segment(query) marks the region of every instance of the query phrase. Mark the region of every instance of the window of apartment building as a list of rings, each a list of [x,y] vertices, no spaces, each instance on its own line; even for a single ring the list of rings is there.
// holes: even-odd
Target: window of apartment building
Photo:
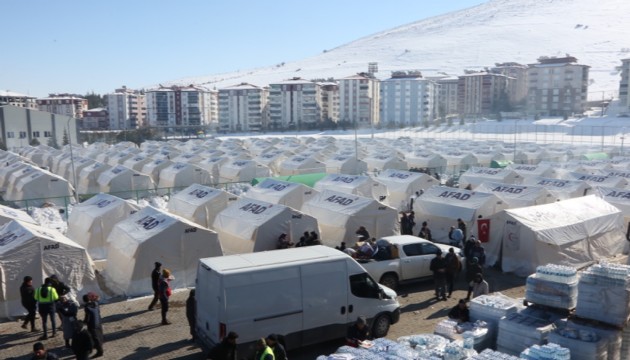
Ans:
[[[33,133],[33,137],[38,138],[36,137],[40,137],[40,132],[38,131],[34,131]]]
[[[48,138],[52,137],[52,133],[49,131],[44,131],[44,137]]]
[[[7,138],[14,138],[15,136],[14,132],[7,132]]]
[[[547,89],[543,89],[542,91],[542,95],[544,96],[548,95],[548,90]]]
[[[553,96],[553,102],[556,103],[559,101],[559,97],[557,96]]]
[[[24,131],[20,131],[19,134],[19,138],[22,139],[26,138],[27,137],[27,133]]]

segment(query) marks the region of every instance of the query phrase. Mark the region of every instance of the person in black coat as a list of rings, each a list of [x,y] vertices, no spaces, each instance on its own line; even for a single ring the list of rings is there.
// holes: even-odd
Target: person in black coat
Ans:
[[[59,310],[61,299],[61,297],[66,295],[70,293],[71,291],[70,287],[58,279],[58,275],[54,274],[49,277],[51,281],[53,287],[56,291],[59,298],[56,302],[56,307],[58,315],[60,320],[60,324],[63,323],[63,315]]]
[[[162,265],[159,261],[154,263],[155,267],[151,273],[152,288],[154,292],[154,296],[148,308],[148,310],[153,310],[159,299],[159,282],[161,274],[161,269]]]
[[[218,360],[237,360],[237,342],[238,334],[231,331],[221,342],[212,348],[208,354],[207,359]]]
[[[193,342],[197,340],[195,324],[196,320],[196,300],[195,295],[196,291],[195,289],[191,289],[188,297],[186,303],[186,315],[190,329],[190,332]]]
[[[430,269],[433,273],[435,284],[435,294],[438,300],[447,300],[446,295],[446,276],[447,264],[445,259],[442,255],[442,251],[438,250],[436,257],[431,260],[430,265]]]
[[[287,356],[286,351],[284,347],[279,341],[278,336],[275,334],[271,334],[267,336],[266,341],[268,346],[273,350],[274,356],[274,360],[288,360]]]
[[[71,348],[75,355],[77,360],[85,360],[89,359],[89,354],[93,351],[94,345],[92,338],[87,328],[87,327],[83,321],[77,320],[74,324],[74,331],[72,337],[72,343]]]
[[[37,306],[37,302],[34,297],[35,290],[32,284],[32,276],[25,276],[22,284],[20,288],[21,302],[23,307],[27,310],[27,314],[24,320],[22,327],[23,329],[27,329],[27,326],[30,322],[31,328],[31,332],[39,331],[35,327],[35,322]]]
[[[98,302],[98,295],[92,292],[84,295],[83,300],[85,303],[85,316],[84,321],[87,326],[87,329],[91,336],[94,343],[94,347],[97,352],[93,358],[102,357],[104,353],[103,348],[104,339],[103,332],[100,310]]]
[[[449,312],[448,317],[453,320],[456,320],[461,323],[470,321],[469,310],[468,308],[465,300],[461,299],[456,306],[452,308]]]
[[[367,319],[361,315],[352,326],[348,329],[346,339],[346,344],[349,346],[358,347],[362,341],[369,340],[370,336],[369,329],[367,325]]]

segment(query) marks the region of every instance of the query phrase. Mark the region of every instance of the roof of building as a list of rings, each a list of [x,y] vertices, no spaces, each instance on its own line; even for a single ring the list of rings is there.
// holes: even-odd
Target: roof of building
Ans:
[[[209,92],[210,90],[206,88],[197,85],[189,84],[191,85],[183,86],[174,85],[172,86],[164,86],[160,85],[159,87],[151,89],[146,90],[146,93],[151,92],[156,92],[185,91],[190,91]]]
[[[107,109],[102,107],[98,107],[100,108],[94,108],[86,110],[83,111],[85,112],[96,112],[107,111]]]
[[[261,90],[262,88],[258,86],[243,82],[239,84],[219,89],[220,90],[243,90],[250,89]]]
[[[294,77],[294,78],[278,82],[274,82],[268,85],[287,84],[315,84],[312,81],[304,79],[298,77]]]
[[[36,98],[36,97],[20,93],[14,92],[7,90],[0,90],[0,96],[3,97],[19,97],[32,98],[32,99]]]

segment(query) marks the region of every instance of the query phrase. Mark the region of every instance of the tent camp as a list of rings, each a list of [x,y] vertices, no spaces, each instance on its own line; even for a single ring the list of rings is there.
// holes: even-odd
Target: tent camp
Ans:
[[[366,162],[368,167],[368,171],[383,171],[388,169],[403,170],[407,169],[407,163],[403,160],[398,155],[394,154],[390,154],[374,152],[368,155],[362,160]]]
[[[385,202],[387,200],[388,192],[387,188],[383,183],[373,180],[370,176],[358,175],[330,174],[317,182],[314,187],[315,190],[322,191],[326,189],[333,189],[336,191],[375,199],[381,202]]]
[[[49,172],[42,170],[38,170],[27,176],[21,178],[15,183],[13,187],[9,188],[4,196],[4,200],[15,201],[29,200],[28,203],[29,206],[40,206],[46,203],[50,203],[62,206],[67,205],[69,201],[74,201],[72,196],[74,190],[67,180]]]
[[[283,176],[313,173],[325,172],[325,164],[319,161],[313,157],[308,157],[300,155],[296,155],[288,158],[281,162],[278,169],[278,174]]]
[[[442,172],[446,168],[447,164],[447,160],[439,154],[427,151],[417,150],[412,153],[406,155],[405,158],[407,164],[407,168],[411,169],[412,168],[430,169],[431,173],[438,172]]]
[[[255,161],[268,167],[272,173],[274,175],[278,173],[278,169],[281,162],[285,160],[290,154],[288,151],[276,150],[264,151],[266,152],[261,153],[254,158]]]
[[[497,168],[479,167],[472,167],[462,174],[459,179],[459,188],[467,188],[474,189],[482,183],[486,181],[497,182],[508,184],[513,184],[520,183],[521,176],[509,169],[505,168],[501,169]]]
[[[216,233],[182,218],[162,211],[152,207],[148,206],[116,224],[107,239],[108,245],[107,265],[104,275],[108,287],[118,294],[133,296],[152,294],[150,273],[146,269],[153,269],[155,260],[161,262],[165,268],[169,269],[175,278],[170,283],[172,288],[195,287],[197,259],[223,255],[221,247]]]
[[[212,184],[212,177],[207,171],[195,165],[184,163],[173,163],[173,164],[161,170],[159,174],[158,193],[162,195],[174,190],[171,188],[183,188],[191,185],[195,183],[200,184]]]
[[[95,274],[92,267],[92,261],[84,248],[54,230],[18,221],[12,221],[0,226],[0,292],[0,318],[20,316],[25,314],[25,309],[21,306],[20,293],[20,286],[25,275],[32,276],[34,284],[42,284],[45,277],[55,274],[70,287],[75,295],[83,294],[89,291],[97,291],[98,287]]]
[[[73,207],[68,220],[68,224],[67,237],[86,248],[91,257],[95,260],[104,260],[107,256],[107,244],[106,240],[115,224],[125,219],[132,214],[138,211],[139,207],[120,198],[107,194],[100,193]]]
[[[457,226],[457,218],[461,218],[467,227],[467,231],[466,238],[472,234],[476,235],[481,241],[485,240],[482,234],[478,234],[477,227],[477,222],[479,218],[487,218],[500,211],[506,208],[506,204],[493,194],[476,191],[438,186],[434,186],[424,191],[424,194],[414,201],[414,209],[417,222],[423,221],[427,221],[432,233],[433,241],[446,244],[449,243],[448,233],[451,226]]]
[[[623,232],[622,215],[620,210],[598,197],[591,195],[585,197],[537,206],[506,210],[504,214],[502,244],[502,269],[506,272],[513,272],[521,276],[526,276],[535,272],[537,266],[553,263],[581,268],[592,262],[622,253],[626,241]]]
[[[532,148],[528,148],[522,149],[516,152],[513,161],[518,164],[529,164],[534,165],[539,163],[539,162],[547,157],[546,151],[544,149],[536,147]]]
[[[522,178],[535,177],[554,177],[554,171],[551,167],[543,165],[534,165],[516,164],[512,164],[506,167],[512,170],[519,174]]]
[[[341,155],[337,155],[323,161],[326,168],[326,172],[330,174],[359,174],[367,172],[367,163],[361,160],[357,160],[355,156]]]
[[[302,208],[303,203],[313,197],[318,191],[305,185],[298,183],[285,181],[277,179],[267,178],[248,190],[245,195],[248,198],[286,206],[293,208],[298,210]]]
[[[204,159],[198,163],[196,165],[205,170],[209,173],[214,181],[218,181],[220,178],[220,169],[223,164],[229,161],[229,159],[225,157],[218,156],[209,157]]]
[[[180,216],[204,227],[211,229],[216,215],[228,206],[240,198],[223,190],[197,184],[193,184],[188,187],[172,195],[167,205],[167,210],[171,213]]]
[[[256,252],[276,249],[279,237],[282,233],[286,233],[291,241],[297,243],[302,233],[306,231],[314,231],[319,233],[318,222],[315,218],[285,206],[247,198],[243,198],[227,207],[216,216],[213,227],[219,234],[219,238],[226,254],[234,254]]]
[[[6,191],[9,183],[9,179],[12,174],[20,172],[21,170],[31,166],[21,161],[11,163],[7,166],[0,166],[0,192]]]
[[[116,165],[116,166],[101,173],[97,180],[101,192],[110,193],[115,193],[116,196],[126,199],[139,196],[142,197],[147,196],[150,191],[155,189],[155,185],[150,176],[135,171],[122,165]]]
[[[25,212],[21,210],[11,208],[0,204],[0,226],[5,224],[13,220],[18,220],[22,222],[33,224],[37,225],[37,222],[29,215]]]
[[[248,182],[257,177],[263,177],[270,176],[271,172],[267,166],[258,163],[252,160],[231,160],[222,164],[220,168],[220,182]]]
[[[140,155],[136,155],[124,161],[123,165],[126,167],[139,172],[142,172],[143,166],[153,161],[152,157]]]
[[[100,186],[98,180],[100,174],[106,171],[111,168],[111,166],[98,162],[96,162],[88,166],[84,167],[78,175],[78,179],[77,194],[95,194],[100,192]]]
[[[477,191],[495,194],[500,199],[506,203],[508,208],[513,208],[540,205],[554,202],[558,200],[547,190],[544,187],[528,185],[521,185],[492,182],[484,182],[474,189]]]
[[[388,205],[399,210],[407,210],[410,197],[417,191],[423,190],[435,185],[439,185],[439,181],[427,174],[400,170],[389,169],[379,173],[375,178],[379,182],[385,185],[388,191],[388,197],[385,201]]]
[[[506,161],[506,156],[497,150],[483,149],[474,149],[470,151],[472,151],[477,160],[478,165],[482,167],[490,167],[493,162]]]
[[[566,174],[566,178],[572,180],[583,181],[587,183],[591,188],[599,186],[616,188],[617,187],[625,187],[628,183],[626,179],[622,177],[611,176],[592,174],[581,173],[575,172],[570,172]]]
[[[478,162],[477,158],[472,154],[468,152],[458,151],[449,150],[449,151],[440,152],[440,155],[446,159],[447,163],[447,168],[446,172],[454,174],[464,171],[473,166],[477,166]]]
[[[141,173],[145,174],[150,176],[155,184],[159,184],[159,177],[161,170],[172,165],[172,161],[165,159],[156,159],[146,164],[142,168]]]
[[[591,187],[584,181],[537,177],[528,177],[524,179],[523,185],[530,185],[541,186],[545,188],[559,200],[564,200],[579,197],[586,195]]]
[[[304,203],[302,208],[303,212],[317,219],[320,227],[322,243],[329,246],[337,246],[344,240],[348,246],[353,246],[357,239],[356,231],[360,226],[364,226],[371,236],[377,238],[398,234],[399,230],[398,214],[395,208],[386,206],[371,198],[348,194],[331,190],[325,190]]]

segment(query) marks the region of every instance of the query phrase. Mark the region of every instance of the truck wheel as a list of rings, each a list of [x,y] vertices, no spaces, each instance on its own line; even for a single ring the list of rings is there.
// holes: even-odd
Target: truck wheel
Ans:
[[[381,338],[386,336],[389,330],[390,324],[390,320],[389,316],[385,314],[382,314],[375,318],[372,328],[372,334],[374,338]]]
[[[381,277],[380,282],[381,284],[393,290],[396,290],[398,285],[398,279],[396,275],[392,274],[385,274]]]

